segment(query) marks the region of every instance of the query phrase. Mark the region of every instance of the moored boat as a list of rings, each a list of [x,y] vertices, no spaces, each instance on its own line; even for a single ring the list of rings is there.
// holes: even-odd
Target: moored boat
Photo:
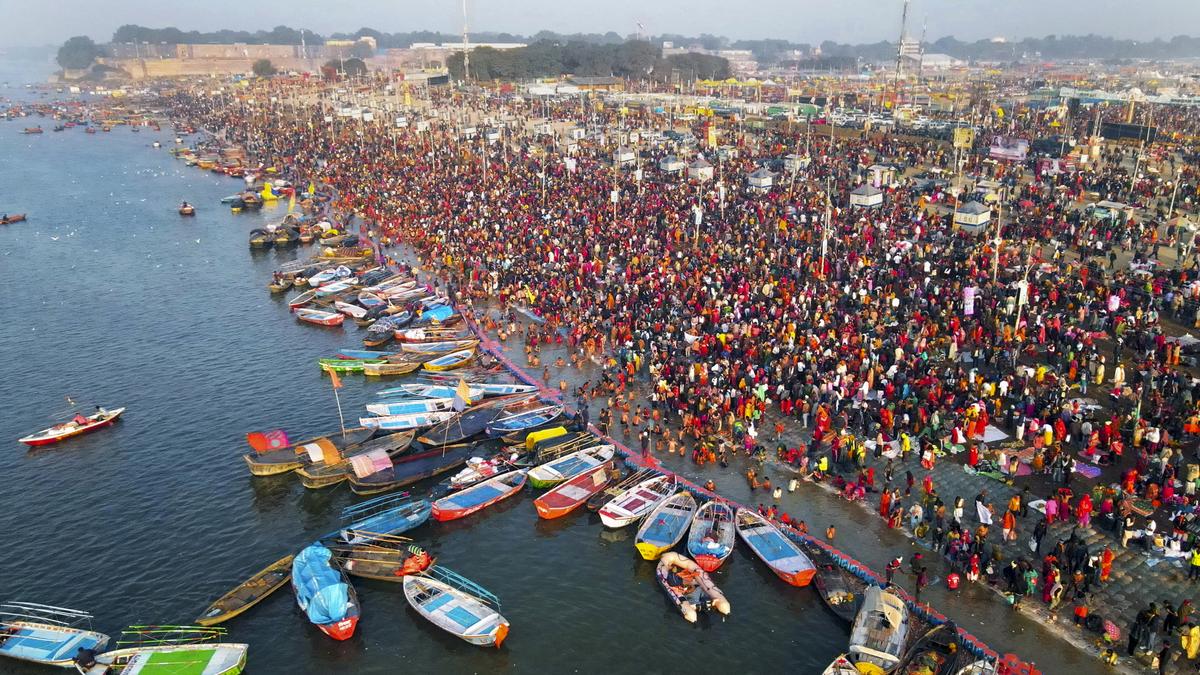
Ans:
[[[339,313],[305,308],[300,307],[294,310],[297,319],[304,322],[322,326],[331,327],[339,326],[343,323],[345,316]]]
[[[531,400],[527,404],[523,404],[516,408],[506,408],[498,417],[488,424],[487,432],[491,437],[500,436],[551,424],[563,414],[563,404],[542,404]]]
[[[293,555],[289,554],[250,577],[212,603],[196,620],[196,624],[202,626],[210,626],[222,623],[243,613],[286,584],[290,580]]]
[[[350,478],[352,490],[355,494],[366,495],[375,494],[406,486],[427,478],[433,477],[454,469],[463,464],[475,449],[471,445],[464,444],[439,448],[418,450],[396,458],[391,468],[383,469],[366,476],[355,475]]]
[[[86,417],[78,413],[71,420],[42,430],[18,439],[19,442],[34,447],[47,445],[55,443],[109,426],[115,423],[126,409],[123,407],[111,410],[98,408],[96,412]]]
[[[519,493],[526,483],[526,470],[517,470],[499,475],[433,502],[432,518],[439,521],[448,521],[465,517]]]
[[[872,584],[865,591],[862,604],[852,626],[847,658],[863,673],[871,672],[872,666],[876,672],[888,673],[896,669],[904,652],[910,628],[908,610],[902,599],[890,592]]]
[[[688,553],[705,572],[713,572],[720,568],[733,551],[736,538],[736,530],[734,524],[734,509],[725,502],[714,499],[704,503],[699,507],[690,527],[687,545]]]
[[[374,415],[385,416],[441,411],[449,410],[454,399],[446,398],[429,398],[405,401],[397,401],[367,404],[366,411]]]
[[[352,521],[335,534],[342,542],[350,544],[366,543],[380,536],[393,536],[401,534],[426,522],[432,511],[432,505],[428,500],[412,498],[407,492],[375,498],[343,509],[341,518]]]
[[[457,387],[450,385],[439,385],[416,383],[407,383],[395,387],[382,390],[377,392],[377,396],[384,398],[398,397],[437,398],[453,398],[456,394]],[[482,389],[473,384],[468,384],[468,397],[473,401],[483,397]]]
[[[349,478],[352,472],[370,473],[359,467],[366,466],[372,470],[377,466],[390,465],[391,461],[409,448],[415,434],[411,430],[386,435],[372,439],[355,447],[352,454],[344,454],[340,460],[311,462],[297,469],[303,486],[310,489],[318,489],[333,486]]]
[[[498,598],[478,585],[440,566],[433,566],[423,574],[404,577],[404,590],[406,598],[412,607],[432,623],[469,643],[481,646],[501,646],[509,631],[509,622],[499,613],[500,605]]]
[[[738,508],[735,517],[735,526],[740,537],[769,568],[786,583],[795,586],[807,586],[815,573],[815,567],[812,562],[799,546],[786,537],[775,525],[756,512],[745,508]]]
[[[468,364],[475,356],[475,352],[473,348],[456,351],[434,359],[423,364],[424,369],[432,371],[443,371],[450,370],[462,367]]]
[[[22,213],[23,214],[13,214],[5,216],[2,218],[0,218],[0,225],[4,225],[22,222],[26,220],[26,214]]]
[[[857,615],[862,599],[862,593],[856,593],[850,575],[826,555],[824,559],[815,559],[816,569],[813,582],[823,603],[836,615],[848,623],[853,623]]]
[[[652,476],[638,483],[616,497],[599,511],[602,523],[608,528],[620,528],[640,519],[652,510],[663,500],[676,491],[677,483],[675,476],[669,474]]]
[[[539,465],[529,471],[529,481],[531,486],[538,489],[550,488],[562,482],[611,460],[616,452],[614,446],[607,444],[578,450]]]
[[[368,440],[377,432],[373,429],[355,428],[342,433],[312,438],[292,444],[288,443],[286,435],[279,431],[247,434],[248,440],[256,452],[242,455],[254,476],[270,476],[289,472],[299,468],[305,464],[306,460],[313,461],[326,457],[338,458],[343,450],[352,450],[359,444]],[[281,436],[282,443],[272,444],[264,439]]]
[[[316,298],[316,289],[310,289],[295,296],[288,300],[289,307],[295,309],[303,306],[312,301]]]
[[[11,601],[0,605],[0,656],[22,661],[50,666],[69,667],[80,649],[96,652],[103,651],[110,639],[107,635],[89,629],[92,617],[89,613],[72,609],[34,603]]]
[[[849,660],[845,654],[841,654],[822,672],[822,675],[862,675],[858,669]]]
[[[355,590],[349,583],[343,572],[332,565],[332,551],[321,544],[313,544],[302,550],[294,559],[292,565],[292,584],[298,604],[309,620],[323,632],[336,640],[346,640],[352,636],[359,620],[360,610]]]
[[[609,461],[585,471],[562,483],[538,497],[534,502],[535,507],[540,518],[551,519],[562,517],[582,506],[589,498],[604,489],[609,483],[613,464]]]
[[[429,427],[446,421],[453,418],[456,414],[452,411],[435,411],[431,412],[420,412],[374,417],[363,417],[359,419],[360,424],[365,427],[383,430],[399,431]]]
[[[636,535],[635,546],[645,560],[656,560],[681,540],[687,532],[697,508],[695,499],[689,491],[681,491],[659,503],[644,519]]]
[[[85,675],[112,675],[116,673],[123,675],[177,675],[181,673],[192,675],[237,675],[242,672],[245,666],[249,645],[240,643],[169,644],[144,646],[113,650],[96,656],[94,667],[78,669]]]
[[[363,372],[366,366],[371,362],[359,359],[350,359],[322,358],[317,360],[319,367],[326,372],[333,371],[341,373],[354,373]]]
[[[382,535],[369,542],[339,547],[339,563],[348,575],[380,581],[400,582],[406,576],[420,573],[428,569],[434,562],[433,557],[422,547],[411,544],[408,538]]]
[[[500,414],[500,409],[492,407],[477,407],[463,412],[450,419],[424,431],[418,439],[427,446],[438,446],[460,442],[478,435],[484,432],[488,423]]]
[[[731,610],[729,602],[707,573],[692,560],[681,554],[669,551],[661,555],[656,570],[656,576],[661,586],[686,620],[692,623],[697,621],[699,613],[715,610],[723,615],[728,615]]]

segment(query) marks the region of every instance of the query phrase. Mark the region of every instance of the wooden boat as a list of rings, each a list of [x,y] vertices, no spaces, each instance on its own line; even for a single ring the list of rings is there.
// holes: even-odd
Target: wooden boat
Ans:
[[[397,340],[406,343],[437,343],[449,341],[467,340],[472,339],[474,335],[457,328],[442,328],[422,327],[397,330],[395,336]]]
[[[507,408],[487,426],[487,432],[491,437],[500,436],[547,425],[552,423],[562,416],[563,404],[554,404],[546,405],[536,401],[529,401],[517,407]]]
[[[809,584],[815,573],[815,567],[812,562],[799,546],[786,537],[776,526],[756,512],[745,508],[738,508],[735,517],[735,526],[740,537],[773,572],[788,584],[801,587]]]
[[[243,613],[285,585],[290,580],[293,555],[289,554],[250,577],[212,603],[195,621],[199,626],[212,626],[222,623]]]
[[[404,592],[409,603],[420,614],[439,627],[469,643],[481,646],[501,646],[509,631],[509,622],[499,613],[500,605],[498,598],[478,585],[440,566],[433,566],[423,574],[404,577]]]
[[[381,390],[376,395],[382,398],[391,398],[395,397],[408,398],[453,398],[456,394],[457,387],[452,385],[437,385],[417,383],[406,383],[397,387]],[[473,384],[468,384],[468,397],[473,401],[483,397],[482,389]]]
[[[273,243],[273,238],[270,232],[264,229],[258,228],[250,230],[248,241],[251,248],[269,248]]]
[[[841,654],[823,671],[822,675],[862,675],[858,669],[849,660],[845,654]]]
[[[460,339],[456,340],[423,342],[405,342],[400,345],[401,349],[406,352],[433,355],[442,355],[461,350],[472,348],[479,344],[479,341],[475,339]]]
[[[176,675],[182,673],[193,675],[239,675],[245,666],[249,645],[238,643],[218,643],[214,644],[172,644],[136,647],[115,650],[98,655],[94,666],[79,671],[85,675]]]
[[[616,497],[609,503],[599,510],[602,523],[608,528],[620,528],[640,519],[655,508],[660,502],[676,492],[677,480],[674,475],[656,475],[638,483]]]
[[[26,220],[26,214],[13,214],[0,218],[0,225],[4,225],[22,222]]]
[[[657,474],[652,469],[642,468],[623,477],[619,476],[619,470],[612,483],[604,489],[589,497],[585,505],[588,511],[597,512],[615,498],[641,482]]]
[[[368,404],[365,409],[372,414],[382,416],[401,415],[415,413],[431,412],[449,410],[454,400],[450,398],[428,398],[424,399],[405,401],[398,401]]]
[[[319,367],[324,371],[335,371],[341,373],[350,373],[363,372],[367,363],[373,363],[359,359],[322,358],[317,360]]]
[[[693,561],[682,554],[668,551],[661,555],[656,570],[656,576],[661,586],[686,620],[692,623],[697,621],[699,613],[715,610],[726,616],[732,611],[728,601],[706,572]]]
[[[553,487],[565,481],[604,463],[612,459],[615,453],[615,448],[611,445],[600,445],[579,450],[539,465],[529,471],[529,481],[532,487],[542,489]]]
[[[473,348],[453,352],[427,362],[422,365],[424,369],[432,371],[444,371],[459,368],[468,364],[476,356]]]
[[[591,468],[558,485],[537,498],[534,502],[539,517],[543,519],[552,519],[564,516],[582,506],[590,497],[604,489],[609,484],[612,467],[612,462],[608,461],[600,465]]]
[[[444,521],[459,519],[477,512],[519,493],[526,483],[526,470],[517,470],[502,474],[438,500],[434,502],[432,516],[435,520]]]
[[[532,385],[501,383],[474,383],[470,386],[482,390],[482,394],[487,397],[529,393],[533,393],[539,390],[537,387]]]
[[[293,286],[292,280],[287,278],[280,278],[279,280],[271,282],[266,286],[271,293],[281,293],[286,291]]]
[[[957,626],[952,622],[946,622],[930,628],[908,648],[901,661],[894,671],[898,675],[954,675],[965,665],[969,665],[963,662],[974,657],[965,655],[957,643]]]
[[[439,446],[466,440],[484,432],[488,423],[501,413],[500,409],[492,407],[477,407],[464,412],[423,432],[419,439],[424,444],[428,446]]]
[[[872,584],[865,591],[862,605],[851,628],[848,658],[861,672],[869,672],[872,666],[879,672],[888,673],[896,669],[902,657],[910,628],[908,610],[903,601],[893,593]]]
[[[848,623],[853,623],[857,615],[862,599],[862,594],[854,591],[855,586],[847,572],[827,556],[822,560],[816,560],[816,571],[813,582],[823,603],[836,615]]]
[[[263,452],[258,452],[242,455],[253,475],[260,476],[276,475],[289,472],[299,468],[305,464],[306,458],[310,459],[325,456],[335,456],[344,451],[352,450],[359,444],[368,440],[376,434],[376,429],[359,428],[349,429],[344,434],[334,434],[307,439],[284,447]]]
[[[312,544],[301,551],[295,558],[292,565],[292,583],[298,605],[311,622],[323,632],[336,640],[345,640],[353,636],[360,614],[360,608],[354,588],[350,585],[343,572],[332,565],[332,551],[321,544]]]
[[[376,494],[406,486],[444,473],[462,465],[475,449],[471,445],[464,444],[454,446],[447,446],[440,448],[420,450],[403,455],[395,460],[391,469],[387,469],[373,473],[367,476],[350,476],[351,486],[354,493],[362,495]]]
[[[89,613],[72,609],[40,604],[13,601],[0,604],[0,656],[48,666],[70,667],[79,649],[103,651],[111,639],[106,635],[81,626],[90,623],[93,618]]]
[[[316,287],[315,291],[318,298],[329,298],[345,292],[351,290],[355,285],[352,280],[339,280]]]
[[[515,452],[511,453],[501,450],[491,457],[472,457],[467,460],[465,467],[441,483],[439,487],[445,486],[446,494],[460,491],[492,478],[519,468],[519,462],[522,455]]]
[[[351,545],[370,542],[381,536],[395,536],[401,534],[426,522],[432,511],[432,504],[424,499],[413,499],[406,493],[379,497],[343,509],[341,516],[345,520],[353,521],[336,533],[340,541]]]
[[[193,216],[195,213],[195,207],[191,205],[187,205],[179,207],[178,211],[180,216]]]
[[[298,320],[309,323],[322,326],[331,327],[340,326],[345,319],[344,315],[338,313],[304,308],[296,308],[294,312]]]
[[[385,360],[389,357],[395,355],[395,352],[349,348],[338,349],[337,358],[348,359],[359,359],[367,361],[380,361]]]
[[[635,547],[645,560],[655,560],[678,543],[687,532],[697,508],[695,499],[690,492],[682,491],[659,503],[642,522],[635,539]]]
[[[998,667],[995,662],[984,659],[981,659],[968,663],[955,672],[954,675],[999,675]]]
[[[365,363],[362,371],[364,375],[374,377],[403,375],[408,374],[420,368],[421,363],[391,363],[384,361],[382,362],[369,362]]]
[[[367,313],[367,309],[358,305],[339,300],[335,300],[333,304],[334,308],[339,312],[353,318],[363,318]]]
[[[20,443],[35,447],[47,445],[55,443],[100,429],[114,424],[126,409],[122,407],[111,410],[101,408],[93,414],[88,416],[76,415],[75,419],[50,427],[18,439]]]
[[[688,553],[705,572],[715,572],[733,552],[736,540],[736,529],[734,525],[735,510],[724,502],[715,499],[706,502],[698,508],[690,528],[687,544]]]
[[[339,551],[340,564],[347,573],[352,576],[380,581],[401,582],[405,576],[425,572],[435,561],[424,548],[408,543],[407,538],[401,537],[380,536],[371,542],[345,547]]]
[[[347,480],[355,469],[356,457],[359,463],[368,455],[374,453],[368,465],[373,466],[381,461],[389,463],[409,448],[415,434],[411,431],[390,434],[372,439],[355,447],[353,454],[343,454],[341,459],[333,462],[325,461],[308,463],[297,470],[303,486],[310,489],[318,489],[332,486]]]
[[[420,412],[374,417],[363,417],[359,419],[360,424],[365,427],[383,430],[398,431],[428,427],[441,423],[453,418],[457,414],[452,411],[436,411],[432,412]]]
[[[310,289],[291,298],[288,302],[289,307],[295,309],[307,304],[316,298],[316,289]]]

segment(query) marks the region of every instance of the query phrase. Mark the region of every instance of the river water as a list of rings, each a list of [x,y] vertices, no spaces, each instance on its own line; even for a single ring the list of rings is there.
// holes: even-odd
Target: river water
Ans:
[[[246,432],[282,427],[295,438],[336,429],[338,418],[330,386],[315,361],[359,340],[357,327],[330,329],[300,324],[264,287],[274,266],[303,252],[250,254],[246,232],[283,210],[234,215],[217,201],[238,189],[242,181],[186,167],[167,155],[171,134],[121,128],[88,136],[78,129],[25,137],[20,121],[0,123],[0,211],[29,213],[28,222],[0,227],[0,371],[5,391],[0,440],[11,445],[0,489],[0,530],[7,534],[1,573],[5,598],[87,609],[97,615],[97,629],[114,634],[127,624],[188,623],[214,598],[258,569],[337,527],[339,510],[357,500],[346,487],[307,491],[293,477],[251,478],[240,458]],[[813,589],[794,589],[777,580],[742,547],[715,579],[732,603],[732,616],[689,626],[670,605],[633,547],[633,530],[605,531],[590,513],[542,523],[528,493],[460,522],[427,524],[409,534],[447,566],[499,595],[513,630],[502,651],[474,648],[438,630],[409,608],[398,584],[355,580],[364,611],[356,637],[337,644],[308,624],[286,589],[228,625],[230,640],[250,643],[250,673],[396,672],[697,673],[817,673],[845,648],[848,630],[822,607]],[[1048,651],[1046,634],[980,589],[930,595],[935,605],[1000,650],[1032,656],[1047,673],[1063,672],[1085,658],[1057,643]],[[819,529],[836,522],[839,546],[876,566],[906,543],[876,518],[808,486],[784,498],[784,507]],[[129,410],[117,427],[29,453],[14,439],[46,425],[67,408],[66,398]],[[348,418],[356,417],[380,383],[348,375],[341,399]],[[755,502],[732,468],[706,470],[732,498]],[[174,210],[183,198],[198,206],[195,218],[181,219]],[[4,663],[0,673],[40,672]]]

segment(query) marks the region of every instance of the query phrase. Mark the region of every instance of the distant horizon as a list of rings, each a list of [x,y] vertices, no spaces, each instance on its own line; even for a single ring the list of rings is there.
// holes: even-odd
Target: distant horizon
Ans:
[[[784,40],[815,45],[827,40],[845,45],[897,41],[904,0],[861,0],[853,7],[833,7],[817,0],[759,0],[753,13],[721,0],[691,0],[687,3],[638,0],[616,0],[569,7],[553,0],[468,0],[468,22],[473,33],[508,33],[532,36],[542,29],[562,34],[614,32],[623,37],[635,34],[717,35],[734,40]],[[364,27],[389,33],[429,31],[459,35],[462,29],[461,4],[456,0],[407,0],[400,9],[393,0],[363,0],[335,9],[314,0],[296,0],[282,16],[269,6],[232,0],[182,1],[165,5],[154,0],[116,0],[98,16],[91,0],[62,0],[52,3],[11,0],[8,47],[56,46],[74,35],[87,35],[97,42],[106,43],[119,26],[126,24],[204,32],[222,30],[268,31],[280,24],[317,31],[322,34],[351,33]],[[986,0],[911,0],[907,36],[932,42],[944,35],[968,42],[1001,37],[1013,42],[1052,35],[1097,36],[1136,41],[1168,40],[1179,35],[1178,27],[1200,26],[1200,3],[1183,4],[1175,0],[1144,0],[1136,4],[1115,0],[1012,0],[1000,6]]]

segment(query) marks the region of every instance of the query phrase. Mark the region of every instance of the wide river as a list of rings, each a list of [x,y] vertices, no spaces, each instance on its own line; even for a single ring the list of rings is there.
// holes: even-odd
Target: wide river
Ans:
[[[0,227],[0,374],[5,392],[0,441],[11,445],[0,491],[0,529],[7,537],[1,570],[4,598],[86,609],[95,613],[97,628],[116,635],[125,624],[189,624],[208,602],[256,570],[337,527],[339,511],[357,500],[346,487],[307,491],[293,477],[251,478],[240,458],[246,432],[282,427],[295,438],[336,428],[339,420],[329,384],[315,361],[359,340],[357,327],[330,329],[298,324],[280,299],[270,297],[264,284],[278,263],[305,252],[250,254],[245,234],[263,220],[282,217],[282,208],[235,216],[217,202],[242,182],[188,167],[169,156],[171,133],[121,128],[86,136],[80,128],[28,137],[18,132],[35,121],[0,122],[0,211],[29,213],[28,222]],[[355,638],[338,644],[309,625],[286,589],[228,625],[230,640],[250,643],[250,673],[398,672],[659,673],[817,673],[845,648],[848,629],[823,607],[813,590],[788,588],[742,547],[716,579],[732,603],[731,617],[687,625],[656,585],[653,565],[638,558],[631,530],[607,531],[586,512],[551,523],[539,521],[528,494],[454,524],[427,524],[409,533],[444,564],[499,595],[513,631],[501,651],[474,648],[433,627],[408,607],[398,584],[356,580],[364,614]],[[1024,654],[1048,673],[1062,672],[1085,659],[982,591],[967,588],[956,593],[930,592],[933,604],[1000,650]],[[784,507],[817,527],[838,523],[838,545],[875,566],[906,543],[874,517],[808,486],[784,497]],[[129,409],[119,426],[44,450],[28,452],[14,439],[47,425],[68,407],[67,399]],[[380,384],[349,375],[341,398],[348,418],[356,416]],[[731,497],[752,501],[734,467],[704,469]],[[179,218],[175,209],[183,198],[198,206],[196,218]],[[45,672],[4,663],[2,673]],[[1,96],[28,95],[10,87]]]

